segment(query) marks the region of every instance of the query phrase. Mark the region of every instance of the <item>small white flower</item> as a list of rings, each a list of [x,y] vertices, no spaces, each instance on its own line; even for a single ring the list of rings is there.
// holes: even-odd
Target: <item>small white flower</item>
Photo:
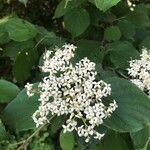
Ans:
[[[130,1],[132,0],[127,0],[127,4],[130,10],[133,11],[134,11],[134,9],[136,6],[137,5],[133,2],[138,1],[140,0],[134,0]]]
[[[97,132],[96,131],[94,138],[97,139],[101,140],[104,135],[105,134],[101,134]]]
[[[33,91],[32,93],[32,88],[33,84],[31,84],[27,83],[25,86],[25,87],[27,91],[27,95],[30,97],[34,95]]]

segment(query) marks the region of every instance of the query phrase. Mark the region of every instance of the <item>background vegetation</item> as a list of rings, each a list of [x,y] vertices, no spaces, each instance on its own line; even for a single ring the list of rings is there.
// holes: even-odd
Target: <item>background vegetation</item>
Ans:
[[[148,126],[150,123],[150,101],[147,95],[128,81],[127,69],[129,65],[128,61],[139,57],[141,50],[143,46],[150,49],[150,4],[149,0],[143,0],[133,1],[136,5],[135,10],[131,12],[126,0],[120,0],[32,0],[1,0],[0,3],[0,89],[0,110],[1,114],[0,125],[0,150],[15,150],[23,143],[22,149],[37,150],[101,150],[145,150],[150,149],[148,146],[149,139]],[[75,133],[63,134],[61,126],[65,118],[56,118],[52,120],[51,124],[46,126],[32,138],[32,134],[36,132],[35,125],[32,120],[31,116],[38,106],[37,97],[35,96],[29,99],[23,86],[28,82],[34,83],[40,81],[42,76],[38,66],[42,63],[41,58],[45,49],[50,49],[55,46],[60,46],[66,42],[74,43],[78,47],[76,52],[77,60],[86,56],[92,61],[96,62],[100,78],[112,84],[112,96],[117,102],[119,107],[110,119],[106,121],[101,128],[106,134],[102,141],[92,141],[86,145],[82,139],[77,137]],[[28,137],[29,139],[23,144]]]

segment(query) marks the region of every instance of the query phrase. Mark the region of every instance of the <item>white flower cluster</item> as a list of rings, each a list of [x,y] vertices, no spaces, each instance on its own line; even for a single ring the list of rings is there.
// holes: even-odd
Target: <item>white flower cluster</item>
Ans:
[[[136,6],[135,2],[140,0],[127,0],[127,3],[131,11],[134,11],[134,9]]]
[[[142,49],[142,54],[140,56],[142,57],[138,60],[131,60],[130,63],[130,68],[128,69],[128,73],[131,77],[132,78],[131,81],[135,84],[142,90],[145,91],[150,97],[150,51],[149,51],[145,48]]]
[[[43,66],[41,67],[42,71],[46,73],[47,75],[39,85],[38,87],[40,92],[40,99],[39,97],[40,104],[39,109],[34,113],[32,117],[37,127],[49,121],[48,120],[49,113],[50,114],[58,116],[62,115],[66,115],[67,119],[65,123],[62,127],[64,128],[64,132],[76,130],[79,136],[85,137],[85,141],[88,142],[92,136],[93,137],[100,140],[104,135],[97,132],[95,128],[101,124],[102,124],[104,119],[110,116],[117,107],[116,101],[115,100],[107,106],[103,105],[102,98],[107,96],[111,94],[111,89],[110,85],[101,80],[97,82],[95,77],[97,73],[95,70],[95,63],[91,62],[89,59],[85,58],[81,60],[73,66],[69,59],[74,58],[74,52],[76,48],[74,45],[66,44],[60,49],[58,47],[55,52],[49,51],[46,52],[43,58],[44,58]],[[28,84],[27,93],[30,96],[32,96],[32,90]]]

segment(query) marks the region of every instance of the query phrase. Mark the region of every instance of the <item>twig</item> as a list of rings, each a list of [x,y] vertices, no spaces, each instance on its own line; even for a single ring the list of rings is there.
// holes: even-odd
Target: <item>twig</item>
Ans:
[[[19,150],[23,149],[34,136],[46,125],[46,123],[44,124],[40,127],[30,136],[26,139],[23,143],[17,150]]]
[[[118,70],[114,70],[116,69],[110,67],[107,69],[109,69],[115,73],[119,73],[117,74],[128,80],[129,80],[131,79],[120,71]]]
[[[118,21],[122,19],[125,19],[125,17],[119,17],[121,18],[117,18],[113,20],[113,22],[116,21]]]
[[[29,143],[32,138],[44,127],[46,127],[44,126],[48,123],[46,123],[41,126],[31,135],[25,140],[24,140],[22,144],[17,150],[27,149],[26,148],[26,147]],[[49,119],[51,120],[55,117],[53,116]]]
[[[124,78],[129,80],[130,78],[126,76],[126,75],[121,72],[116,70],[116,71],[120,76],[124,77]]]
[[[25,142],[25,140],[19,142],[18,143],[10,144],[9,147],[13,147],[21,144]]]

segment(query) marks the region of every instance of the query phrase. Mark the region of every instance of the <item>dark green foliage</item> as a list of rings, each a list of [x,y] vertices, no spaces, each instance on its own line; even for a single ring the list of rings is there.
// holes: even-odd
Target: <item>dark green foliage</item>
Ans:
[[[106,102],[114,99],[117,101],[118,107],[114,114],[104,122],[105,129],[107,127],[106,135],[101,141],[93,140],[86,144],[83,139],[76,136],[74,132],[64,134],[61,127],[65,120],[65,116],[52,119],[51,124],[47,125],[43,130],[33,137],[28,146],[28,150],[119,150],[147,150],[149,139],[149,132],[148,131],[150,123],[150,100],[148,96],[128,80],[127,69],[129,66],[129,61],[133,59],[139,58],[143,46],[150,49],[150,4],[149,0],[140,0],[135,2],[137,5],[134,11],[130,11],[128,6],[126,0],[7,0],[1,0],[0,3],[0,89],[0,150],[13,150],[19,148],[19,142],[27,138],[36,130],[35,125],[31,117],[38,107],[38,97],[37,95],[30,98],[26,95],[26,91],[23,86],[28,82],[34,83],[40,81],[43,75],[40,71],[39,65],[42,65],[42,54],[47,49],[51,49],[56,46],[61,46],[65,43],[72,43],[77,46],[75,58],[71,61],[76,62],[84,57],[88,57],[92,61],[96,63],[96,69],[98,73],[97,78],[102,79],[111,84],[112,90],[112,95],[103,101]]]
[[[27,90],[23,89],[12,102],[10,102],[2,113],[2,120],[7,126],[9,128],[16,131],[28,130],[29,129],[35,128],[35,124],[34,124],[32,119],[31,117],[32,115],[38,107],[38,103],[37,98],[39,97],[35,96],[34,96],[30,98],[27,96],[26,91]]]
[[[137,149],[142,149],[146,148],[149,140],[149,131],[148,127],[144,128],[143,129],[136,132],[134,132],[130,133],[130,135],[133,141],[134,147]]]
[[[137,87],[132,83],[131,82],[124,79],[121,79],[116,77],[112,77],[105,80],[107,83],[111,83],[112,89],[111,99],[115,99],[116,100],[118,104],[118,108],[117,109],[112,116],[112,117],[106,120],[105,125],[114,130],[121,132],[132,132],[137,131],[145,127],[145,125],[148,125],[150,121],[150,114],[148,113],[150,108],[150,102],[148,96],[144,93]]]
[[[0,80],[0,103],[8,103],[16,97],[20,90],[19,89],[16,85],[12,83],[5,80]]]

